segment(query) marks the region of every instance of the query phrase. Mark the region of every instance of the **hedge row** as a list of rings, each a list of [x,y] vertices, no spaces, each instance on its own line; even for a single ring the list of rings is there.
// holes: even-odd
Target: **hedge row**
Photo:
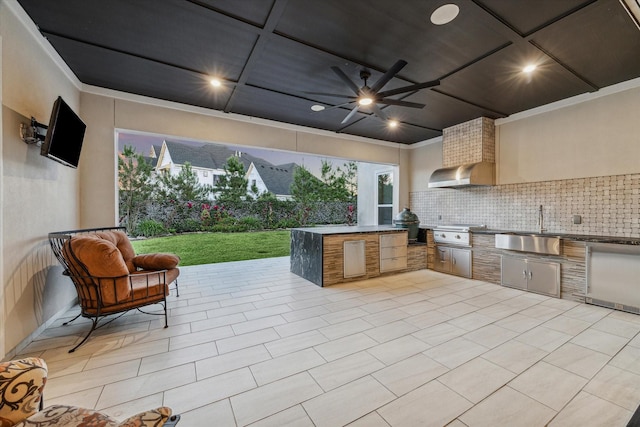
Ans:
[[[353,224],[357,222],[357,209],[354,203],[344,202],[320,202],[306,206],[294,201],[266,200],[247,201],[224,206],[205,201],[178,202],[177,201],[149,202],[133,229],[135,234],[148,237],[171,233],[202,231],[236,232],[288,228],[321,224]]]

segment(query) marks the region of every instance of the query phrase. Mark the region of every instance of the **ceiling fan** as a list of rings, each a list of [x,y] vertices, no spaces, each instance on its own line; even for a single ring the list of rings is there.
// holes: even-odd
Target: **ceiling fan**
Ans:
[[[363,86],[359,87],[337,66],[330,67],[338,77],[354,92],[355,96],[351,95],[335,94],[320,92],[306,92],[312,94],[350,99],[347,102],[327,108],[329,109],[338,108],[354,103],[356,104],[348,115],[340,122],[343,124],[347,123],[356,113],[360,107],[367,107],[371,109],[376,116],[385,121],[388,119],[377,104],[393,105],[414,108],[422,108],[426,105],[423,104],[388,98],[387,97],[415,91],[436,86],[440,84],[439,80],[432,81],[410,85],[385,91],[380,90],[408,63],[403,60],[399,60],[390,68],[370,87],[367,81],[371,77],[371,72],[365,68],[360,71],[360,77],[364,82]]]

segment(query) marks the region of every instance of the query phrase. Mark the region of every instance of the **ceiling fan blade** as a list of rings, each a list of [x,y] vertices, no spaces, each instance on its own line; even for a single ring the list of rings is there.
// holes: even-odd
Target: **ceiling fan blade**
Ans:
[[[327,107],[322,110],[318,111],[319,112],[326,111],[339,108],[344,107],[351,104],[356,101],[351,101],[343,103],[336,105],[332,105],[334,106]],[[312,110],[312,113],[316,112]]]
[[[344,124],[348,122],[355,114],[358,110],[359,109],[359,105],[356,105],[346,117],[342,120],[341,124]]]
[[[401,100],[385,99],[377,99],[375,102],[388,105],[393,105],[405,107],[416,108],[421,108],[425,107],[425,104],[410,102]]]
[[[379,117],[381,120],[386,121],[388,120],[386,116],[382,111],[376,104],[372,104],[371,108],[375,115]]]
[[[389,69],[371,86],[371,90],[375,93],[377,92],[392,78],[405,66],[407,65],[407,62],[403,60],[399,60]]]
[[[377,95],[383,98],[394,95],[415,91],[422,89],[438,86],[440,83],[440,79],[432,81],[411,85],[389,90],[383,92],[379,92]]]
[[[353,99],[355,100],[356,98],[355,96],[351,96],[342,94],[338,94],[322,92],[310,92],[306,91],[302,93],[313,95],[316,95],[332,97],[344,98]]]
[[[332,66],[331,68],[334,72],[339,77],[345,82],[354,93],[358,96],[360,95],[360,90],[358,86],[338,67],[336,66]]]

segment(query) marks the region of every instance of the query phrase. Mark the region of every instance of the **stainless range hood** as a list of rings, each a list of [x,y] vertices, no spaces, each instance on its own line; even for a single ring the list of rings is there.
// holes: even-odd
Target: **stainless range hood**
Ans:
[[[431,174],[429,181],[428,188],[452,188],[474,186],[490,186],[495,185],[495,164],[490,162],[479,162],[462,165],[438,169]]]

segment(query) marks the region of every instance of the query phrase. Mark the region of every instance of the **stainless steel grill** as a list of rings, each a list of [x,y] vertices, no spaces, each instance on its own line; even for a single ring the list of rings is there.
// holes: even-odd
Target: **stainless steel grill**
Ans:
[[[477,230],[486,229],[486,225],[456,224],[437,226],[434,230],[434,241],[439,244],[447,244],[451,245],[471,247],[471,236],[470,232]]]

